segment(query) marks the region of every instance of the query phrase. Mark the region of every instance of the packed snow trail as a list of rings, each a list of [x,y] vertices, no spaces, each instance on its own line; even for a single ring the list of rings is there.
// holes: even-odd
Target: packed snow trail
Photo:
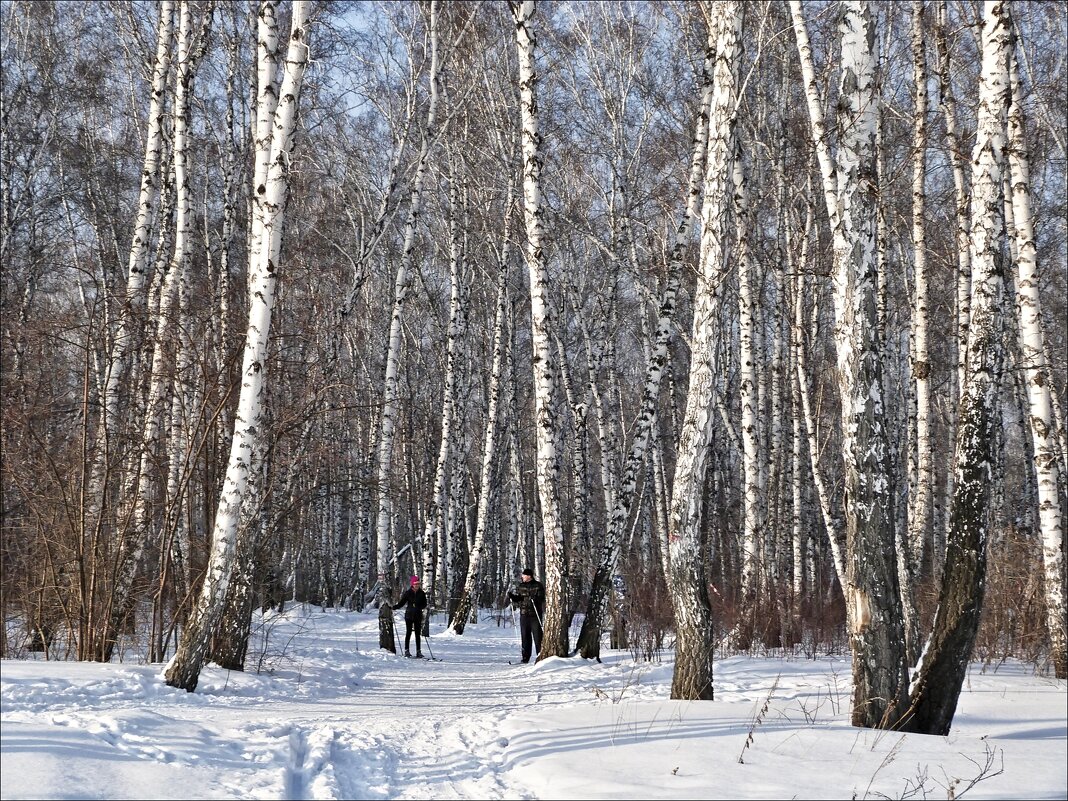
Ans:
[[[0,798],[7,799],[461,799],[718,799],[943,797],[967,788],[969,799],[1065,799],[1066,686],[1025,664],[973,665],[950,737],[933,737],[855,728],[849,724],[850,661],[838,655],[734,655],[716,661],[716,702],[670,701],[674,654],[667,648],[652,662],[635,662],[629,651],[603,649],[603,663],[554,657],[537,664],[509,666],[520,654],[514,628],[486,613],[460,637],[445,634],[442,615],[432,618],[430,648],[443,662],[411,660],[378,649],[377,615],[296,607],[257,618],[245,673],[233,673],[208,665],[194,694],[166,686],[160,664],[144,664],[134,643],[126,645],[121,663],[81,663],[31,656],[0,661]]]
[[[186,693],[163,684],[160,665],[143,665],[130,647],[122,665],[107,666],[41,661],[39,678],[5,685],[5,728],[38,742],[55,738],[55,727],[121,759],[157,762],[163,777],[152,797],[192,798],[381,799],[533,798],[533,792],[509,779],[506,763],[507,738],[500,733],[501,723],[516,711],[595,701],[615,684],[630,682],[623,670],[585,662],[578,672],[590,671],[592,687],[575,692],[576,661],[551,659],[542,664],[509,665],[519,657],[519,644],[510,616],[485,615],[461,637],[444,633],[444,616],[433,616],[431,640],[423,649],[441,661],[410,659],[377,648],[377,614],[313,611],[297,607],[261,620],[252,639],[244,673],[229,672],[208,664],[195,693]],[[607,683],[602,690],[593,690],[598,672]]]

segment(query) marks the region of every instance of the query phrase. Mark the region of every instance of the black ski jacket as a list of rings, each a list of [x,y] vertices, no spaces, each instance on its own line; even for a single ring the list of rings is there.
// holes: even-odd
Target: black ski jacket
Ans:
[[[422,610],[427,609],[427,597],[425,593],[422,589],[414,591],[409,587],[400,597],[393,609],[397,609],[407,606],[405,613],[405,621],[420,622],[422,618]]]
[[[540,619],[544,617],[545,594],[543,585],[535,579],[528,582],[520,582],[513,593],[509,593],[509,598],[517,607],[522,615],[531,616],[536,616]]]

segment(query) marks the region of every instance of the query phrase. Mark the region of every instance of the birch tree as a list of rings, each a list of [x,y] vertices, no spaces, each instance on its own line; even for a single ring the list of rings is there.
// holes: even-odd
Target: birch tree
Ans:
[[[645,383],[630,446],[600,549],[577,647],[582,657],[599,659],[601,637],[613,576],[639,477],[645,463],[647,447],[657,418],[661,381],[668,368],[669,345],[681,276],[683,259],[700,202],[705,156],[708,146],[709,112],[712,99],[712,73],[716,43],[710,34],[704,57],[699,104],[694,127],[685,208],[676,230],[668,261],[668,268],[661,296],[653,346],[648,358]]]
[[[535,396],[535,418],[537,449],[536,471],[545,547],[545,613],[543,639],[538,661],[554,656],[565,656],[569,651],[564,580],[566,572],[564,542],[559,496],[560,459],[556,443],[557,417],[553,406],[556,396],[556,367],[553,355],[551,308],[548,296],[549,284],[542,246],[543,222],[541,178],[542,160],[538,113],[537,74],[535,63],[536,37],[532,23],[535,7],[533,0],[509,0],[516,28],[519,68],[524,219],[527,237],[526,258],[530,286]]]
[[[437,577],[434,568],[439,522],[445,509],[446,481],[447,467],[453,455],[453,429],[456,416],[457,388],[461,341],[460,319],[465,313],[462,307],[461,264],[463,257],[460,231],[461,219],[459,182],[454,163],[450,169],[449,210],[449,263],[450,291],[449,314],[446,340],[446,367],[442,403],[441,437],[429,507],[427,511],[422,543],[423,552],[422,569],[424,584],[428,597],[432,596]]]
[[[980,86],[976,139],[972,157],[971,251],[972,279],[971,317],[956,443],[955,476],[945,564],[935,619],[911,684],[911,715],[905,726],[912,732],[948,735],[978,629],[983,600],[1000,413],[999,394],[1003,359],[1004,227],[1001,190],[1006,158],[1005,114],[1011,95],[1008,66],[1012,32],[1007,1],[987,0],[984,5]]]
[[[279,276],[282,233],[289,187],[288,169],[295,144],[297,112],[305,69],[309,58],[308,27],[311,4],[305,0],[293,0],[291,33],[269,142],[257,142],[257,148],[270,147],[265,183],[256,186],[254,193],[261,242],[256,263],[249,266],[254,289],[250,296],[249,318],[242,368],[242,381],[227,471],[215,518],[211,552],[202,589],[178,649],[164,672],[167,685],[194,692],[213,630],[223,610],[234,561],[239,522],[249,480],[250,463],[263,433],[262,423],[269,331]],[[261,41],[261,58],[267,44]]]
[[[955,438],[956,422],[960,394],[964,383],[965,353],[971,314],[971,268],[969,240],[970,202],[964,151],[958,134],[956,100],[952,84],[953,65],[948,37],[948,12],[945,0],[938,0],[935,42],[938,55],[938,70],[940,107],[944,120],[946,143],[946,154],[952,168],[954,192],[954,210],[956,258],[955,302],[956,310],[956,330],[953,338],[956,354],[956,369],[951,375],[953,382],[952,398],[955,402],[949,404],[950,429],[951,437]],[[939,577],[945,550],[943,529],[935,529],[931,541],[933,576]],[[953,471],[949,471],[946,484],[946,498],[951,500],[953,491]]]
[[[487,539],[491,498],[494,494],[493,484],[494,466],[499,459],[498,436],[499,428],[498,417],[504,359],[506,306],[507,302],[508,224],[506,220],[502,261],[498,281],[498,293],[494,327],[493,352],[483,450],[481,465],[475,535],[470,554],[465,582],[450,623],[450,630],[458,635],[462,635],[475,603],[484,572],[483,559]],[[506,214],[510,217],[512,204],[510,196],[506,206]]]
[[[717,373],[715,336],[722,302],[721,296],[725,275],[725,241],[732,136],[736,112],[735,62],[740,56],[742,9],[738,2],[710,4],[709,15],[710,34],[716,38],[703,199],[700,267],[694,303],[689,386],[677,450],[678,454],[671,496],[668,533],[669,577],[676,623],[677,645],[671,695],[672,699],[713,700],[713,635],[700,532],[703,487],[706,477],[713,407],[714,381]]]
[[[852,724],[868,728],[893,727],[906,709],[908,678],[896,561],[893,494],[883,400],[882,355],[878,332],[878,284],[875,255],[876,186],[874,181],[876,124],[875,69],[875,31],[867,2],[842,2],[840,15],[841,59],[838,108],[838,150],[832,161],[806,26],[799,0],[791,0],[791,10],[802,68],[813,139],[821,171],[833,246],[835,325],[838,382],[842,411],[842,446],[845,480],[847,558],[845,594],[854,686]]]
[[[394,294],[386,355],[382,403],[377,449],[377,480],[376,551],[377,585],[375,600],[381,609],[388,599],[387,570],[390,563],[390,535],[392,515],[391,478],[399,392],[398,381],[404,307],[410,287],[416,231],[420,218],[423,187],[436,121],[438,97],[438,54],[437,1],[432,0],[429,11],[429,47],[430,53],[429,100],[426,123],[416,164],[407,216],[405,221],[402,248],[394,284]],[[392,633],[384,627],[380,629],[380,648],[390,650],[394,649]]]
[[[119,423],[121,389],[127,370],[136,329],[145,322],[146,278],[151,246],[151,229],[155,207],[159,194],[161,157],[163,146],[165,117],[164,110],[173,41],[174,0],[164,0],[160,3],[155,62],[153,67],[150,102],[145,139],[145,151],[133,237],[130,249],[124,303],[120,314],[118,330],[112,344],[111,364],[106,379],[103,402],[104,412],[94,459],[92,483],[87,493],[92,503],[103,504],[104,472],[109,436],[117,432]]]
[[[1025,133],[1023,99],[1014,43],[1010,41],[1008,63],[1011,96],[1007,116],[1008,141],[1006,146],[1011,185],[1011,207],[1014,221],[1016,306],[1029,412],[1028,426],[1033,444],[1033,460],[1037,484],[1039,525],[1041,536],[1042,560],[1045,571],[1044,582],[1052,661],[1057,678],[1068,678],[1068,636],[1066,620],[1064,575],[1062,501],[1059,489],[1059,463],[1052,404],[1051,373],[1047,362],[1043,328],[1040,277],[1031,204],[1030,160]]]
[[[133,581],[152,530],[156,530],[151,518],[151,502],[159,492],[161,480],[160,465],[177,464],[182,456],[171,447],[166,455],[162,453],[165,410],[171,405],[172,380],[171,369],[176,357],[181,321],[181,293],[191,252],[193,230],[187,141],[190,127],[190,97],[195,67],[199,59],[199,44],[205,38],[213,9],[206,10],[205,27],[196,36],[193,32],[191,5],[184,0],[179,5],[179,28],[177,40],[177,62],[173,117],[173,164],[176,207],[174,251],[163,278],[158,308],[140,453],[132,473],[127,475],[123,490],[132,518],[121,544],[107,627],[98,656],[103,661],[110,661],[117,631],[131,610]]]
[[[914,486],[910,488],[907,541],[899,548],[898,561],[908,660],[910,665],[916,664],[919,630],[914,597],[914,589],[919,567],[922,563],[926,538],[932,522],[932,495],[933,487],[932,464],[930,380],[931,368],[928,350],[928,303],[927,246],[925,226],[926,209],[927,133],[927,77],[923,14],[923,0],[914,0],[912,34],[914,102],[912,208],[913,271],[914,283],[912,310],[912,371],[916,421],[916,473]]]

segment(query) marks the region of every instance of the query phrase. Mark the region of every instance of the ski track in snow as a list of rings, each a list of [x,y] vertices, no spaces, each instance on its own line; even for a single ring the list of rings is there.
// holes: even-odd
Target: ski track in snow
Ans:
[[[375,648],[377,622],[373,616],[336,613],[335,629],[322,635],[290,637],[278,655],[264,644],[259,661],[251,648],[247,674],[228,672],[210,664],[203,669],[197,692],[190,694],[165,686],[159,665],[116,665],[110,674],[88,666],[82,681],[48,677],[48,662],[42,662],[42,677],[4,685],[5,720],[69,727],[127,758],[196,767],[205,784],[189,788],[189,797],[320,799],[348,798],[393,799],[533,798],[531,791],[508,778],[507,740],[499,731],[508,715],[533,707],[576,702],[574,685],[563,681],[554,692],[554,664],[510,665],[519,648],[513,632],[493,626],[471,627],[463,638],[439,633],[430,642],[439,661],[409,659]]]

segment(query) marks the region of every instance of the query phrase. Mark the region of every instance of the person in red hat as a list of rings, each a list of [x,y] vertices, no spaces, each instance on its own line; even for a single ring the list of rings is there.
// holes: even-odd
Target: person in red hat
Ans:
[[[416,658],[422,658],[421,647],[421,631],[423,610],[427,608],[428,603],[426,594],[421,588],[421,583],[418,576],[412,575],[410,581],[410,587],[401,596],[394,608],[407,607],[405,611],[406,634],[405,639],[405,656],[411,658],[410,645],[413,630],[416,638]]]

